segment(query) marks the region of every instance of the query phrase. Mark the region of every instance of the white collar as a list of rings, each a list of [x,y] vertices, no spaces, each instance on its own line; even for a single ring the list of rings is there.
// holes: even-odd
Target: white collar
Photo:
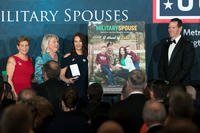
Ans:
[[[131,91],[133,92],[129,93],[129,96],[133,94],[143,94],[143,92],[139,91]]]

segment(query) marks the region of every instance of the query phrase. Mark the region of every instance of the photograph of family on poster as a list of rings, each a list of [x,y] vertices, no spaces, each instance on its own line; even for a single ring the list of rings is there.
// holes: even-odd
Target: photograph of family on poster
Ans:
[[[128,75],[132,70],[139,69],[145,69],[145,43],[144,45],[145,37],[145,31],[144,22],[90,22],[88,25],[88,42],[89,54],[88,58],[89,62],[89,82],[91,83],[96,82],[100,83],[105,87],[109,87],[113,88],[118,87],[122,87],[124,84]]]

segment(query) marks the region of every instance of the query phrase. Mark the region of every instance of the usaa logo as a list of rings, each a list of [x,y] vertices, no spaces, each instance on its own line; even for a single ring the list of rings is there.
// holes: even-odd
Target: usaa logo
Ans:
[[[153,0],[153,23],[168,23],[170,19],[174,18],[178,18],[182,20],[185,23],[200,23],[200,0]]]

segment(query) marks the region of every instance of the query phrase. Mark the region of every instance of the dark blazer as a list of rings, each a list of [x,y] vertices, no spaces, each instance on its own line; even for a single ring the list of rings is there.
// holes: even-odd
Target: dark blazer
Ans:
[[[169,82],[177,84],[177,83],[188,84],[190,81],[190,72],[192,67],[194,63],[194,59],[195,53],[194,48],[191,42],[187,39],[182,36],[176,45],[172,53],[171,58],[169,63],[168,58],[168,50],[170,43],[169,39],[168,39],[163,43],[161,53],[161,57],[160,57],[158,70],[159,74],[159,78],[165,80],[169,81]]]
[[[64,82],[57,79],[51,78],[53,79],[50,79],[39,85],[35,88],[35,90],[37,94],[37,95],[45,97],[45,98],[50,101],[49,102],[53,105],[55,113],[58,113],[59,111],[59,109],[60,99],[65,90],[68,88],[66,84]]]
[[[55,116],[55,117],[52,121],[47,128],[45,133],[91,133],[91,129],[88,123],[88,117],[84,114],[80,112],[75,110],[76,111],[62,112]]]
[[[120,123],[124,129],[125,131],[125,133],[135,133],[139,132],[141,127],[143,123],[143,121],[142,114],[144,105],[147,99],[146,98],[144,94],[132,94],[124,100],[119,102],[112,106],[109,112],[109,115],[110,119],[114,120]]]

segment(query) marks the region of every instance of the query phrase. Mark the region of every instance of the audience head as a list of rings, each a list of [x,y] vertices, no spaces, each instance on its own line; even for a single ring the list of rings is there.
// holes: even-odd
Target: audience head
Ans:
[[[6,108],[4,112],[3,113],[1,120],[1,133],[31,133],[32,131],[32,117],[31,113],[27,108],[25,105],[15,104],[17,105],[12,105]]]
[[[73,37],[73,46],[71,54],[73,55],[77,55],[78,53],[76,52],[80,51],[83,53],[81,54],[87,56],[88,55],[88,51],[86,37],[81,33],[75,33]]]
[[[28,108],[31,112],[33,117],[33,120],[34,124],[33,122],[34,129],[38,129],[43,123],[44,120],[50,116],[54,115],[53,114],[53,108],[49,101],[45,98],[40,96],[36,96],[32,98],[27,100],[20,104],[24,104],[28,106]]]
[[[93,84],[89,85],[87,92],[89,97],[89,100],[92,101],[100,102],[102,98],[103,94],[103,89],[101,85],[102,84],[96,83],[91,83]]]
[[[168,95],[169,91],[169,87],[168,83],[163,80],[153,80],[150,84],[149,88],[150,94],[151,99],[162,101],[166,99]]]
[[[161,133],[198,133],[200,132],[198,127],[192,122],[190,120],[184,119],[178,119],[180,120],[175,120],[173,121],[168,125],[163,128],[160,132]]]
[[[47,62],[43,65],[44,77],[45,81],[46,80],[54,78],[57,79],[59,78],[61,68],[60,67],[58,63],[59,62],[53,61],[55,60],[51,60]]]
[[[75,88],[68,88],[64,93],[61,98],[61,102],[63,111],[67,112],[68,111],[75,110],[78,103],[79,97],[78,93]]]
[[[129,92],[129,93],[135,90],[139,91],[143,91],[146,86],[146,78],[145,73],[141,70],[134,70],[130,72],[127,80],[127,88]]]
[[[29,88],[25,89],[19,92],[17,101],[20,102],[25,102],[27,100],[31,99],[36,96],[36,94],[34,90]]]
[[[55,53],[56,52],[58,51],[59,47],[59,39],[57,35],[53,34],[45,34],[47,35],[43,35],[45,36],[43,37],[41,45],[42,53],[51,52]]]
[[[191,118],[194,112],[193,100],[192,100],[191,96],[184,91],[180,90],[175,90],[170,93],[169,102],[169,114],[174,118]]]
[[[153,100],[150,100],[146,102],[143,109],[143,118],[147,125],[150,126],[154,124],[158,124],[156,123],[162,124],[164,121],[166,117],[166,112],[165,108],[163,104],[157,101]]]
[[[105,122],[98,128],[97,133],[124,133],[123,128],[122,129],[121,125],[114,121],[107,121]]]

